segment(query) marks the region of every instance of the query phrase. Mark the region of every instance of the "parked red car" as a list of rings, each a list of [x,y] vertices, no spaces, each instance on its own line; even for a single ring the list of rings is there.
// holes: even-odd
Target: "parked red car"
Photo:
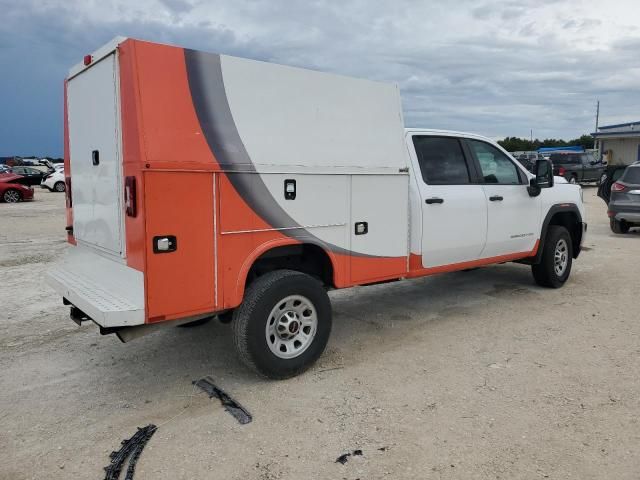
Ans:
[[[11,173],[0,173],[0,200],[9,203],[15,203],[24,200],[32,200],[34,195],[33,187],[23,185],[19,182],[22,176]]]

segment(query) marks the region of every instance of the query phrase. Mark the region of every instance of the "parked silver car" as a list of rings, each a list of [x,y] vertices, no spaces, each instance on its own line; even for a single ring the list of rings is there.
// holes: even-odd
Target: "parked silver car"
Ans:
[[[616,182],[612,184],[610,194],[610,200],[608,204],[608,214],[610,218],[610,225],[613,232],[619,234],[628,232],[631,227],[640,226],[640,163],[636,162],[625,169],[623,174]]]

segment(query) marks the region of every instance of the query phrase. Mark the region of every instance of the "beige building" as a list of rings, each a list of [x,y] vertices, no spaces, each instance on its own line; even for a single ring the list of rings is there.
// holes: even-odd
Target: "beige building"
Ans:
[[[592,134],[595,139],[595,148],[601,152],[604,161],[611,165],[627,165],[640,160],[640,122],[630,122],[632,123],[619,124],[599,127],[597,132]]]

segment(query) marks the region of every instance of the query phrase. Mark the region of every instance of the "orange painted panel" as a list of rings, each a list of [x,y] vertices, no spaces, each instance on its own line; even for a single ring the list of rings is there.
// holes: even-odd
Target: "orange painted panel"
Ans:
[[[159,321],[180,316],[214,311],[215,284],[214,241],[213,173],[199,173],[146,171],[144,175],[145,179],[146,237],[146,283],[147,321]],[[168,253],[153,253],[153,236],[174,235],[177,239],[177,251]]]
[[[144,182],[141,172],[144,159],[142,148],[142,140],[139,113],[139,91],[137,81],[137,72],[135,58],[135,41],[127,40],[120,45],[118,49],[120,78],[120,100],[122,139],[123,169],[124,177],[131,176],[136,177],[136,193],[137,213],[136,217],[125,216],[125,232],[127,259],[127,266],[144,272],[145,256]]]
[[[64,80],[64,89],[63,93],[64,97],[63,115],[64,143],[64,163],[65,177],[70,177],[71,175],[70,161],[69,134],[68,109],[67,104],[67,96],[68,80]],[[72,188],[71,191],[64,192],[67,198],[66,207],[66,226],[73,226],[73,212],[72,207],[69,206],[69,196],[72,195]],[[76,240],[72,233],[67,232],[67,242],[76,246]]]
[[[203,134],[192,102],[183,49],[176,47],[139,41],[135,41],[137,76],[139,87],[141,120],[144,127],[144,144],[146,161],[152,163],[158,161],[183,162],[199,163],[212,168],[216,163]]]
[[[519,260],[530,257],[535,256],[539,247],[539,240],[536,240],[534,247],[530,252],[521,252],[486,258],[464,262],[433,267],[422,267],[422,259],[421,255],[413,254],[410,255],[410,265],[411,269],[408,277],[412,278],[442,273],[451,272],[493,264]]]

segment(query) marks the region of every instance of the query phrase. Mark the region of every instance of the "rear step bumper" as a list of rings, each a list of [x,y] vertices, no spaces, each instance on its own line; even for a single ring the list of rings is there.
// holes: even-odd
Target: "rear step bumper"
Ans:
[[[47,283],[64,298],[99,325],[106,328],[139,325],[145,323],[144,298],[144,281],[142,273],[116,261],[104,257],[83,246],[69,247],[64,258],[47,273]]]

